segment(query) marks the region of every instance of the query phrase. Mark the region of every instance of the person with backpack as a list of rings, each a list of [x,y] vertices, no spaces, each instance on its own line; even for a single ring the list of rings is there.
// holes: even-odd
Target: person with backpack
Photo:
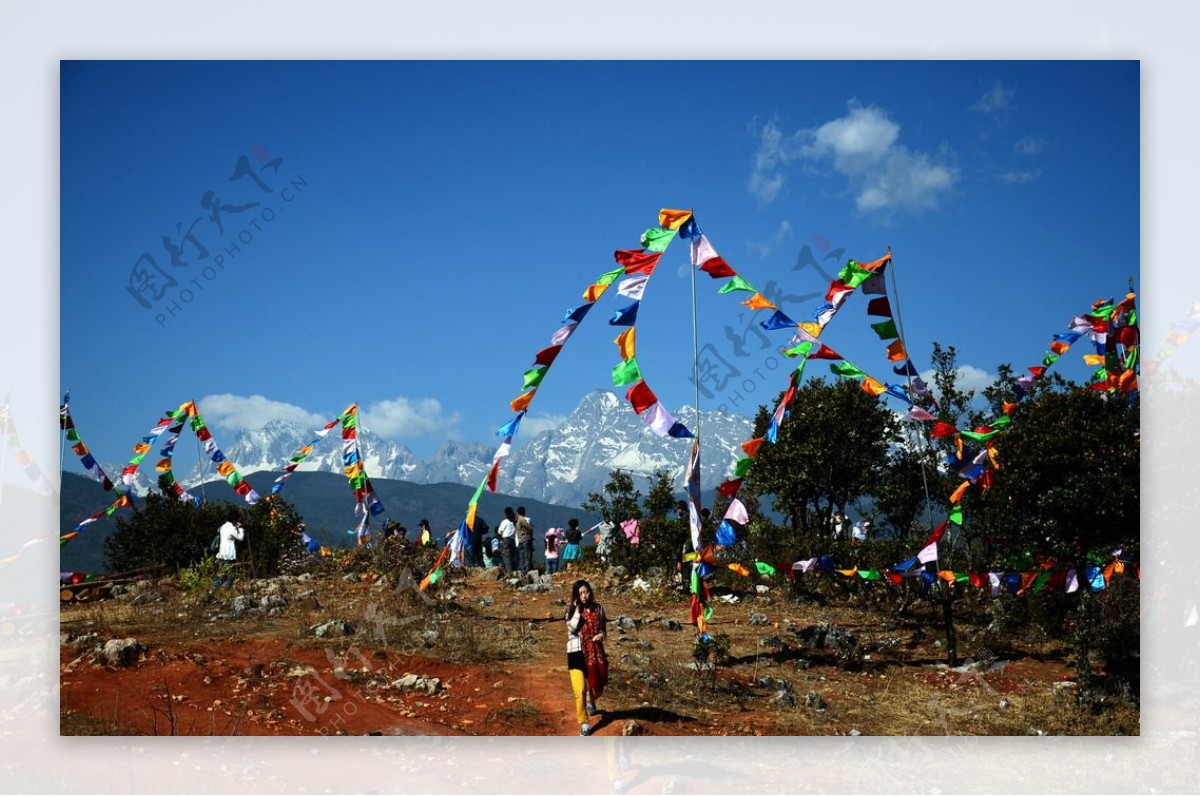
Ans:
[[[581,546],[582,534],[579,528],[579,521],[573,518],[569,520],[567,533],[566,534],[566,543],[562,551],[561,560],[565,565],[565,571],[570,572],[572,568],[572,562],[580,560],[582,556]]]

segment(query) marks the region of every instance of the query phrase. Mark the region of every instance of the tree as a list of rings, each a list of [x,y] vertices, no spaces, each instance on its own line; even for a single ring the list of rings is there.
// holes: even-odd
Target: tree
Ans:
[[[300,518],[291,505],[277,496],[264,499],[252,507],[205,503],[198,506],[189,501],[179,501],[174,497],[152,492],[146,495],[141,508],[128,518],[118,518],[116,529],[105,542],[106,559],[113,572],[163,565],[175,570],[195,564],[208,553],[209,546],[231,509],[237,511],[244,526],[246,539],[239,547],[239,561],[245,562],[248,572],[260,577],[276,574],[283,553],[298,542],[291,530],[299,524]]]
[[[1113,548],[1136,548],[1139,535],[1140,410],[1136,398],[1108,397],[1086,388],[1047,393],[1022,403],[1014,412],[1012,426],[995,444],[1001,466],[994,485],[977,500],[977,521],[998,544],[993,564],[1012,563],[1038,553],[1081,564],[1089,553],[1106,556]]]
[[[880,480],[871,493],[876,511],[884,518],[896,537],[905,539],[927,533],[929,503],[940,507],[938,489],[941,484],[936,461],[936,454],[920,439],[916,450],[904,445],[897,446],[889,453],[888,464],[884,469]]]
[[[798,389],[791,403],[787,420],[781,425],[775,444],[763,444],[744,482],[744,491],[754,496],[772,496],[774,509],[786,518],[792,529],[807,533],[823,528],[834,510],[844,513],[849,504],[870,493],[885,472],[889,447],[898,441],[898,424],[893,414],[877,398],[844,379],[832,385],[819,378]],[[765,435],[770,417],[766,408],[760,406],[755,425],[756,438]]]
[[[590,493],[580,506],[583,511],[600,515],[605,521],[619,523],[628,519],[640,519],[642,515],[639,503],[642,497],[641,492],[634,488],[632,475],[628,472],[618,469],[612,471],[609,479],[603,489],[603,493]]]

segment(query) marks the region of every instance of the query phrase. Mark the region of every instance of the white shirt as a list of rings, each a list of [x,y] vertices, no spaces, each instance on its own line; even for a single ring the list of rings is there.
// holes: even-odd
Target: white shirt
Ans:
[[[515,537],[516,529],[515,524],[506,517],[500,524],[497,531],[498,535],[503,538],[511,538]]]
[[[237,557],[235,540],[240,541],[244,540],[244,531],[240,526],[234,525],[231,521],[227,521],[219,528],[220,542],[220,546],[216,558],[221,560],[234,561]]]

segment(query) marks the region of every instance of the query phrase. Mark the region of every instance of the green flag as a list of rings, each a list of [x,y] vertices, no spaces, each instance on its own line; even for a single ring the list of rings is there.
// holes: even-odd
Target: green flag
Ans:
[[[743,458],[738,460],[735,466],[735,477],[739,478],[744,477],[750,468],[753,460],[750,458]]]
[[[636,357],[631,357],[613,368],[612,375],[614,386],[623,386],[637,382],[641,379],[641,373],[637,362]]]
[[[757,292],[755,288],[743,278],[739,275],[735,275],[719,290],[719,294],[724,294],[736,291]]]
[[[1059,355],[1052,353],[1047,353],[1042,362],[1042,366],[1048,367],[1052,365],[1059,357]]]
[[[859,570],[858,574],[860,578],[870,581],[877,581],[882,580],[882,576],[878,570],[868,569],[870,570]]]
[[[473,505],[477,504],[487,484],[487,478],[486,475],[484,479],[478,486],[470,500],[468,505]]]
[[[849,362],[841,361],[843,362],[831,363],[830,368],[831,372],[837,375],[847,378],[862,379],[867,375],[864,372]]]
[[[534,386],[540,385],[548,369],[548,366],[538,366],[524,372],[524,382],[522,391]]]
[[[887,340],[898,338],[899,336],[894,319],[890,318],[880,323],[870,324],[871,328],[876,332],[880,339]]]
[[[961,504],[955,504],[951,509],[948,517],[948,521],[957,525],[961,526],[963,521],[963,512]]]
[[[647,229],[643,234],[641,240],[643,247],[649,251],[660,252],[664,252],[676,234],[676,230],[672,230],[655,227]]]
[[[765,562],[756,561],[755,566],[759,573],[763,575],[772,576],[776,575],[776,569]]]
[[[1036,578],[1032,588],[1032,593],[1037,593],[1043,589],[1050,577],[1050,571],[1043,571]]]
[[[805,356],[811,351],[813,344],[811,341],[804,341],[790,349],[783,351],[783,354],[790,357]]]
[[[860,266],[855,260],[849,260],[844,268],[839,272],[838,277],[843,283],[850,287],[855,288],[859,286],[871,276],[873,272]]]
[[[624,274],[624,267],[622,266],[605,273],[596,279],[596,284],[605,285],[609,285]]]
[[[987,424],[994,429],[1002,429],[1008,426],[1011,422],[1011,417],[1007,415],[1004,415]]]
[[[983,443],[999,434],[1001,430],[997,429],[986,433],[971,432],[963,431],[959,432],[960,436],[965,437],[979,443]]]

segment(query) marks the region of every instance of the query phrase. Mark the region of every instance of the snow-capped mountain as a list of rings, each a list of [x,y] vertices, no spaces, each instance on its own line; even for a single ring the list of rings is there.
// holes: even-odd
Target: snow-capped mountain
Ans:
[[[647,485],[642,478],[664,468],[672,474],[679,490],[692,440],[656,436],[625,401],[609,391],[597,391],[585,395],[569,418],[557,428],[524,440],[518,435],[513,451],[500,467],[498,491],[554,504],[577,506],[591,492],[600,492],[614,468],[633,473],[636,487],[645,492]],[[488,471],[495,448],[481,444],[449,440],[427,460],[421,462],[406,446],[383,438],[360,426],[358,440],[367,474],[374,479],[392,479],[420,483],[460,483],[476,487]],[[256,430],[244,430],[227,439],[217,433],[218,446],[243,476],[260,471],[280,471],[298,449],[314,440],[314,430],[277,419]],[[709,490],[726,478],[739,455],[738,445],[749,438],[753,426],[748,418],[715,411],[702,413],[702,483]],[[184,439],[175,454],[176,475],[187,488],[219,477],[208,457],[198,458]],[[340,428],[333,428],[297,470],[342,472]],[[153,464],[139,471],[136,492],[141,495],[154,480]],[[695,431],[695,410],[684,406],[674,414]],[[119,464],[107,471],[119,477]]]
[[[635,486],[645,492],[647,486],[640,476],[650,476],[658,469],[666,469],[675,479],[679,490],[691,447],[691,440],[656,436],[619,396],[605,391],[595,391],[585,396],[569,418],[556,429],[544,432],[516,449],[502,465],[499,476],[499,490],[562,505],[577,505],[591,492],[601,492],[613,469],[621,469],[635,475]],[[701,459],[702,482],[706,488],[713,488],[728,475],[739,454],[738,445],[750,438],[752,423],[748,418],[715,411],[701,413],[703,448]],[[694,426],[695,410],[684,406],[674,415],[690,427]]]

